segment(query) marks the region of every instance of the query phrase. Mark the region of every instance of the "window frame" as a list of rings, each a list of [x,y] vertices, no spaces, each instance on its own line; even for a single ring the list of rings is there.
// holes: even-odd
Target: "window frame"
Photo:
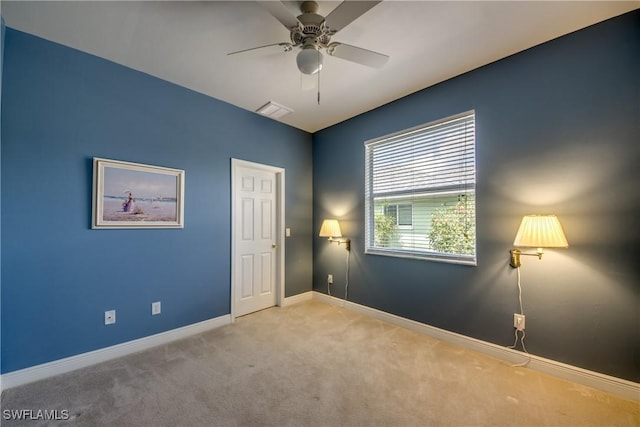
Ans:
[[[380,137],[364,141],[365,149],[365,254],[378,255],[425,260],[473,266],[477,266],[477,205],[476,191],[477,175],[476,149],[477,143],[475,116],[475,110],[471,110],[462,113],[450,116]],[[375,214],[373,184],[373,156],[369,151],[377,145],[383,143],[387,140],[417,132],[449,122],[470,116],[473,121],[473,179],[465,184],[464,188],[460,190],[445,189],[439,192],[434,185],[427,195],[436,197],[448,194],[458,194],[473,195],[473,209],[474,245],[473,254],[450,254],[422,249],[418,250],[410,250],[399,248],[377,246],[374,240],[375,226]],[[412,207],[412,229],[415,224],[414,201],[408,202],[391,203],[397,205],[410,203]],[[398,219],[396,215],[396,227],[400,228],[397,224]]]

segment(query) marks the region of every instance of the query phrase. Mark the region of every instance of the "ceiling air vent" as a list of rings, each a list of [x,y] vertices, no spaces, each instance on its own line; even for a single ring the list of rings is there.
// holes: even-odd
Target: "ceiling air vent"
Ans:
[[[288,114],[293,112],[293,110],[289,108],[276,103],[271,101],[270,101],[264,105],[255,111],[256,112],[267,117],[274,119],[278,119]]]

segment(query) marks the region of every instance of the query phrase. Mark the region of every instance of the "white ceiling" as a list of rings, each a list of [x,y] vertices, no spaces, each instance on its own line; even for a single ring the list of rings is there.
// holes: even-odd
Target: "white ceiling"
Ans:
[[[387,0],[377,5],[336,34],[331,39],[389,55],[391,60],[381,69],[373,69],[326,55],[320,78],[321,104],[317,104],[315,89],[302,90],[300,74],[295,63],[295,52],[245,58],[225,55],[230,52],[273,43],[290,41],[288,31],[258,3],[245,1],[170,2],[166,1],[116,2],[76,1],[66,2],[2,1],[1,9],[7,26],[95,55],[208,95],[253,112],[268,101],[274,101],[295,110],[279,121],[310,132],[314,132],[429,86],[552,39],[640,7],[640,1],[401,1]],[[326,15],[341,2],[321,2],[319,14]],[[284,2],[295,11],[298,2]]]

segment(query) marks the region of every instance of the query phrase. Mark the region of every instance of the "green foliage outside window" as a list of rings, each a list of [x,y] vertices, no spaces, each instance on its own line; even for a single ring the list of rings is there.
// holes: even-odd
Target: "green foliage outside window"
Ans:
[[[431,229],[428,236],[433,250],[441,253],[475,255],[475,224],[473,211],[475,204],[473,195],[461,195],[457,203],[450,206],[444,205],[436,210],[432,216],[431,225]]]
[[[396,230],[396,219],[393,215],[381,213],[374,215],[375,232],[374,237],[375,245],[381,247],[387,247]],[[383,206],[382,212],[386,212],[386,202]]]

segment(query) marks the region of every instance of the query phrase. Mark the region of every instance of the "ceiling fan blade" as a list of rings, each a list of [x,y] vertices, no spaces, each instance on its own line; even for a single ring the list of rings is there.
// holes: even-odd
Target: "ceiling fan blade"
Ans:
[[[381,1],[344,1],[334,9],[325,19],[325,23],[332,31],[334,33],[339,31],[380,2]]]
[[[268,1],[259,1],[258,3],[263,7],[274,17],[288,29],[298,26],[298,21],[297,19],[284,4],[280,1],[266,0]]]
[[[389,59],[389,56],[376,52],[342,43],[334,42],[329,45],[327,49],[328,54],[342,59],[375,68],[380,68],[384,66]]]
[[[233,52],[227,54],[227,56],[234,55],[241,55],[244,57],[255,56],[259,56],[272,54],[279,53],[288,52],[292,50],[292,44],[283,42],[284,43],[280,43],[272,44],[251,48]]]

